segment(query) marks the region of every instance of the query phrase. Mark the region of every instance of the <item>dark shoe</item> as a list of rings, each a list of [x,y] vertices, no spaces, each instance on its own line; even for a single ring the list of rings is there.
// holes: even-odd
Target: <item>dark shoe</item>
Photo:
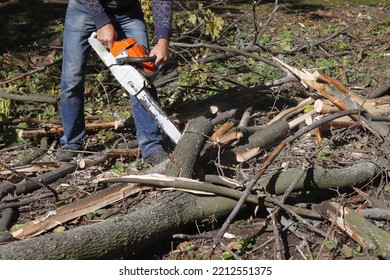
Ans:
[[[62,162],[69,162],[71,161],[78,156],[78,152],[75,150],[79,150],[77,148],[71,149],[73,148],[67,148],[69,149],[65,149],[58,152],[58,160]]]
[[[162,150],[159,150],[144,158],[144,162],[152,166],[155,166],[169,159],[169,155],[166,151]]]

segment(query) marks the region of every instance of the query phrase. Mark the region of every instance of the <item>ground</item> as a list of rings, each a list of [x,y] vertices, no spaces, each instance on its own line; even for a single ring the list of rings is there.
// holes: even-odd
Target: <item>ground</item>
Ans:
[[[390,35],[389,3],[357,4],[352,1],[342,7],[327,1],[328,6],[313,4],[308,1],[285,1],[271,21],[266,22],[274,7],[272,0],[256,7],[256,20],[252,13],[241,16],[252,7],[240,1],[224,1],[220,5],[211,6],[214,13],[224,18],[226,35],[213,40],[200,31],[190,33],[186,24],[177,25],[173,35],[173,42],[197,42],[196,37],[212,44],[234,45],[238,42],[246,43],[254,39],[254,30],[265,30],[259,42],[261,49],[258,54],[267,59],[273,55],[300,69],[320,70],[342,82],[362,96],[366,96],[382,85],[390,83]],[[8,92],[21,95],[45,93],[58,98],[60,69],[57,63],[46,70],[17,78],[22,75],[60,59],[61,33],[64,11],[64,5],[40,4],[33,6],[15,6],[0,10],[0,50],[2,54],[0,60],[5,67],[0,72],[0,92]],[[215,64],[204,68],[190,63],[191,57],[180,47],[172,47],[174,56],[179,62],[178,70],[189,75],[180,75],[181,80],[161,86],[161,102],[168,112],[187,119],[190,113],[201,112],[200,108],[230,89],[255,86],[280,77],[283,73],[274,71],[268,66],[251,59],[238,59],[226,64]],[[329,168],[336,168],[364,160],[378,162],[384,171],[381,177],[359,188],[389,207],[390,193],[387,177],[388,158],[368,130],[332,130],[325,138],[330,142],[319,147],[312,135],[299,138],[279,155],[268,169],[270,173],[284,166],[301,166],[307,157],[317,164]],[[92,183],[95,179],[137,172],[147,168],[137,156],[122,157],[82,170],[78,170],[50,184],[61,200],[57,202],[52,198],[38,198],[48,193],[47,189],[38,190],[31,195],[37,201],[20,207],[16,227],[62,205],[90,195],[103,187]],[[287,214],[297,229],[294,234],[279,224],[285,259],[377,259],[377,255],[369,255],[352,239],[324,219],[308,219],[316,227],[338,240],[338,244],[315,233]],[[211,258],[275,259],[280,257],[275,249],[275,229],[266,209],[249,209],[229,227],[224,243],[226,247],[218,247]],[[101,121],[111,121],[115,113],[125,118],[131,115],[127,100],[122,98],[117,86],[107,79],[107,70],[102,70],[97,58],[90,66],[90,74],[87,79],[86,97],[87,113],[91,118],[98,116]],[[279,112],[296,104],[313,93],[298,83],[290,83],[267,90],[250,99],[256,112],[252,119],[253,125],[264,124]],[[16,166],[24,156],[43,146],[39,137],[17,142],[15,138],[18,131],[34,125],[21,123],[17,128],[9,124],[0,127],[4,133],[0,143],[1,180],[16,183],[25,178],[20,175],[4,173],[8,166]],[[203,259],[209,251],[210,240],[191,238],[189,240],[173,239],[147,249],[135,258],[168,259]],[[102,210],[93,212],[71,221],[55,230],[66,230],[128,213],[150,203],[160,195],[159,190],[141,192]],[[29,102],[14,101],[10,104],[0,100],[3,121],[29,116],[41,120],[58,118],[58,106],[54,103],[39,105]],[[307,197],[305,193],[292,194],[291,201],[303,207],[326,200],[339,202],[352,208],[364,207],[368,202],[352,189],[322,194],[326,197]],[[121,139],[134,140],[134,130],[130,128],[121,131],[107,129],[89,134],[87,141],[93,152],[118,144]],[[254,176],[270,149],[254,159],[244,163],[222,167],[223,172],[238,180]],[[215,235],[224,220],[201,223],[183,232],[192,236],[198,234]],[[49,145],[37,162],[50,162],[55,167],[54,148],[58,147],[58,134],[48,137]],[[193,61],[216,51],[208,49],[192,56]],[[388,221],[377,220],[373,223],[389,232]],[[239,104],[243,100],[232,98],[231,103]],[[180,7],[176,7],[178,15],[185,13]],[[216,172],[206,166],[201,166],[207,171]],[[29,172],[25,176],[33,176],[36,172]],[[37,9],[50,12],[37,13]]]

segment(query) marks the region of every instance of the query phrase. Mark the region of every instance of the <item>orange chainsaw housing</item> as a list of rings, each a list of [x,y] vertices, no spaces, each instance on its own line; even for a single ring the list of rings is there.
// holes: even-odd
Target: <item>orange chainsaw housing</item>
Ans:
[[[145,49],[140,45],[137,42],[134,38],[128,38],[121,41],[114,42],[113,46],[110,50],[111,54],[115,57],[116,57],[124,51],[126,51],[126,52],[129,57],[140,58],[145,57],[149,57],[149,56]],[[151,62],[140,62],[139,65],[143,68],[146,73],[150,74],[156,71],[155,63]]]

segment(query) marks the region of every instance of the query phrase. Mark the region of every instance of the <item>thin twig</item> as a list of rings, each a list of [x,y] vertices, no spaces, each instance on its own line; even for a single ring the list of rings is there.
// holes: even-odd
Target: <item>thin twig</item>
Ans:
[[[260,47],[256,46],[251,46],[247,48],[239,49],[235,49],[221,46],[213,44],[202,43],[192,44],[185,43],[171,42],[170,45],[173,46],[185,48],[206,48],[218,50],[226,52],[225,57],[241,55],[257,60],[272,66],[276,68],[281,68],[280,65],[269,60],[254,54],[250,53],[251,52],[260,50]],[[202,59],[203,63],[205,59]]]
[[[61,61],[61,59],[59,59],[47,65],[41,67],[29,72],[25,73],[21,75],[5,81],[4,82],[0,82],[0,85],[5,85],[19,79],[21,79],[27,76],[29,76],[35,73],[46,70],[46,68],[47,68],[60,63]]]
[[[278,4],[278,0],[275,0],[275,6],[273,10],[270,14],[265,24],[263,25],[261,30],[257,33],[255,37],[254,44],[259,44],[259,42],[266,30],[270,23],[274,17],[276,12],[279,8]]]

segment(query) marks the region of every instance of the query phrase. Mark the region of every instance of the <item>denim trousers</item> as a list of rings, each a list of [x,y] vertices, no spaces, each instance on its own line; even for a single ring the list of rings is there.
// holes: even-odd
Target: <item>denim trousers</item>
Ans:
[[[70,0],[66,11],[63,49],[60,106],[62,123],[64,130],[63,136],[60,139],[60,143],[63,149],[79,149],[83,147],[83,140],[86,136],[84,110],[84,86],[86,71],[87,60],[91,47],[88,42],[89,37],[96,28],[90,16],[83,5],[74,0]],[[143,107],[135,97],[131,96],[132,112],[135,124],[137,141],[144,158],[161,149],[162,137],[161,131],[154,120]],[[135,1],[135,7],[128,8],[124,11],[118,12],[109,12],[108,14],[118,33],[118,39],[122,39],[132,37],[147,49],[149,48],[147,29],[143,20],[143,13],[137,1]],[[150,93],[155,99],[157,97],[155,91],[150,91]]]

